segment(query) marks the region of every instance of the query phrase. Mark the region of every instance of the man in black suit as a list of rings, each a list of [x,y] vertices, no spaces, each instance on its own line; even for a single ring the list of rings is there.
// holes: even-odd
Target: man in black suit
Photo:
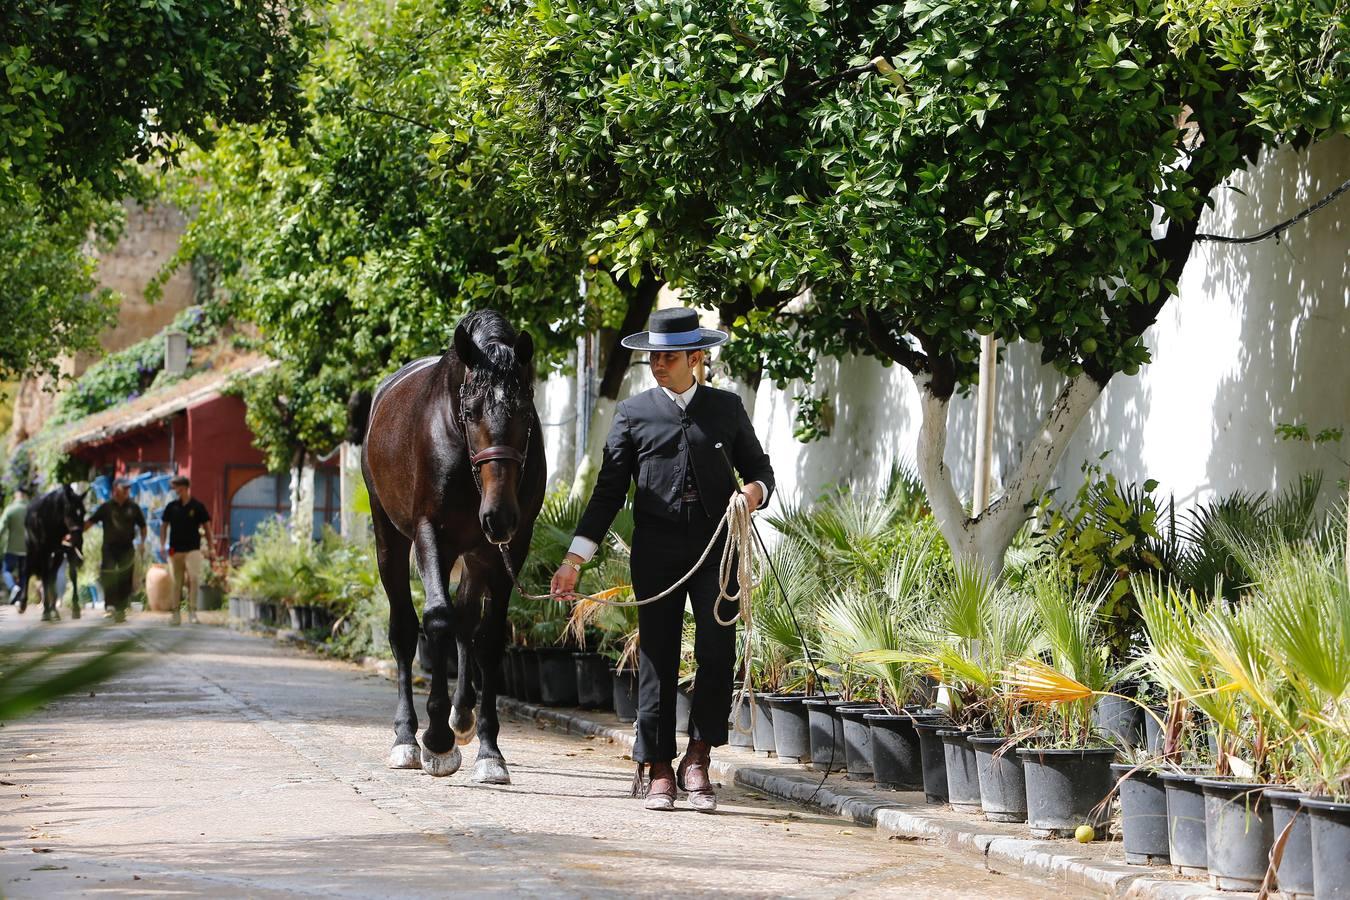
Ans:
[[[751,511],[764,505],[774,486],[773,470],[737,394],[697,384],[694,373],[708,349],[726,341],[725,332],[700,328],[695,311],[681,308],[657,311],[651,318],[649,331],[623,338],[624,347],[650,352],[650,368],[658,386],[620,403],[604,450],[601,472],[570,549],[551,581],[555,596],[574,592],[582,565],[591,558],[626,498],[630,483],[636,483],[631,564],[634,595],[641,600],[662,593],[690,570],[707,547],[738,484],[732,466],[746,483],[744,490]],[[719,625],[714,607],[719,595],[718,572],[723,536],[698,572],[670,596],[639,608],[639,692],[635,761],[650,766],[649,809],[673,810],[677,784],[688,792],[690,805],[701,811],[714,812],[716,800],[709,774],[710,749],[726,743],[736,656],[735,625]],[[696,621],[695,655],[697,667],[686,750],[677,772],[671,765],[676,753],[675,707],[685,597],[691,601]],[[724,603],[718,612],[724,620],[736,614],[735,604]]]

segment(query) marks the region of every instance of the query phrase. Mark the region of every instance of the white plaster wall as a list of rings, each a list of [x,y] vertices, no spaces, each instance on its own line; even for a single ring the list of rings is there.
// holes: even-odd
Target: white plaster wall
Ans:
[[[1312,430],[1350,425],[1350,197],[1349,193],[1286,232],[1282,240],[1249,245],[1202,244],[1195,251],[1174,297],[1147,336],[1155,360],[1135,377],[1117,376],[1079,429],[1055,474],[1063,496],[1077,488],[1082,463],[1110,450],[1105,467],[1130,481],[1154,477],[1182,506],[1233,490],[1274,491],[1306,471],[1325,472],[1324,496],[1333,496],[1350,460],[1350,439],[1320,447],[1278,440],[1273,430],[1280,423],[1304,423]],[[765,382],[758,391],[752,414],[756,429],[773,459],[783,501],[809,501],[838,481],[876,482],[896,460],[913,463],[919,417],[917,392],[907,371],[865,359],[824,362],[808,392],[829,393],[836,409],[832,436],[805,446],[792,437],[796,393],[807,393],[801,384],[780,390]],[[1350,178],[1350,139],[1338,138],[1300,152],[1284,149],[1231,180],[1245,195],[1221,188],[1200,227],[1203,232],[1244,235],[1258,232],[1290,216]],[[1038,347],[1014,344],[1000,368],[994,475],[1006,474],[1060,385],[1057,374],[1037,364]],[[963,496],[970,494],[975,406],[972,399],[956,399],[947,458]],[[548,421],[566,417],[560,398],[571,397],[571,380],[557,375],[540,395],[550,405],[540,413]],[[652,386],[644,368],[635,368],[629,381],[634,391]],[[559,461],[550,448],[550,464],[570,469],[571,454]],[[552,381],[565,381],[568,387],[555,390]]]

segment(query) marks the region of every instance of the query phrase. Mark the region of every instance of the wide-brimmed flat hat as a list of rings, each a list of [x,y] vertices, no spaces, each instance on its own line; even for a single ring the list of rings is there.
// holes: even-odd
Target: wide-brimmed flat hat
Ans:
[[[685,308],[669,308],[654,312],[649,319],[649,330],[624,337],[621,342],[624,347],[635,350],[648,351],[685,351],[706,349],[720,345],[728,340],[728,334],[720,330],[701,328],[696,310]]]

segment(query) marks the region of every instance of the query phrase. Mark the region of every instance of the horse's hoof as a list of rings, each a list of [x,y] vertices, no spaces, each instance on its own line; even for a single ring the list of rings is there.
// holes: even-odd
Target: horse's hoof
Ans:
[[[399,744],[392,747],[388,757],[387,766],[392,769],[421,769],[420,748],[416,745]]]
[[[460,720],[461,716],[459,708],[453,708],[450,719],[450,725],[455,737],[457,745],[463,746],[472,741],[476,735],[477,719],[476,713],[472,708],[468,710],[468,721],[466,726]]]
[[[436,753],[424,747],[421,750],[421,768],[427,773],[436,777],[444,777],[452,775],[461,767],[462,756],[457,746],[445,753]]]
[[[471,779],[474,783],[497,785],[509,785],[511,781],[510,776],[504,761],[494,758],[483,758],[476,761]]]

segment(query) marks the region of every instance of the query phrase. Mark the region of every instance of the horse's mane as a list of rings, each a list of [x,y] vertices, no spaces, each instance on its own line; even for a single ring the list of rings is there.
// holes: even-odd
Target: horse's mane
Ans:
[[[474,377],[470,393],[483,396],[490,403],[506,405],[519,405],[533,400],[533,382],[521,376],[514,349],[518,333],[500,313],[490,310],[476,310],[467,314],[460,323],[472,339],[475,350],[475,359],[460,361],[472,369]]]

